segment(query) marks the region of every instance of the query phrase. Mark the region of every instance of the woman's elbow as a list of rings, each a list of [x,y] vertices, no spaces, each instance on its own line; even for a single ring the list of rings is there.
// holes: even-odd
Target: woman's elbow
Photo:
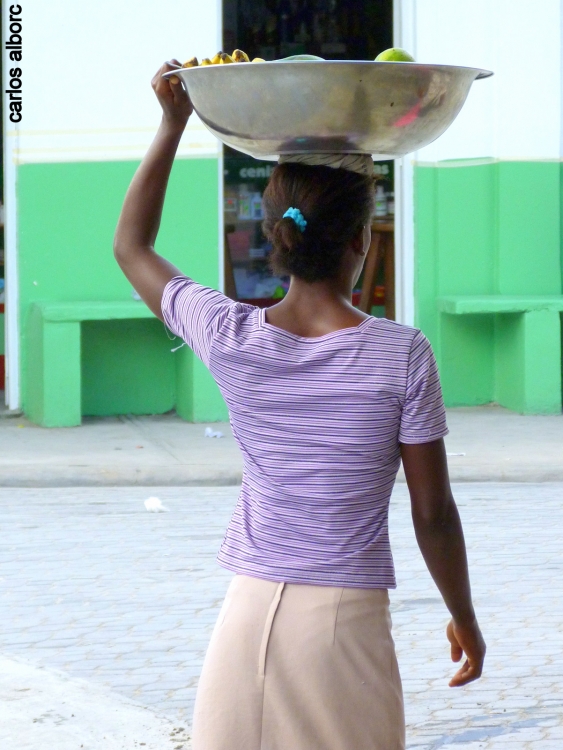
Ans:
[[[113,244],[113,251],[114,257],[120,267],[123,269],[133,257],[135,252],[134,248],[130,244],[126,242],[116,234]]]
[[[416,528],[427,530],[437,530],[444,529],[452,523],[455,523],[458,517],[457,508],[451,492],[428,497],[418,498],[412,498],[411,507],[413,522]]]

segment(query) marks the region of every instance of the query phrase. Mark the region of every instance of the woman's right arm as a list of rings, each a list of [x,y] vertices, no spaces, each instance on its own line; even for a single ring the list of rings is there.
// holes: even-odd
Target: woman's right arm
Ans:
[[[465,685],[481,676],[486,648],[475,614],[472,602],[463,532],[457,508],[451,492],[444,441],[440,439],[428,443],[412,444],[401,443],[401,452],[404,469],[411,499],[411,508],[416,537],[422,555],[452,617],[447,627],[447,636],[451,645],[452,661],[459,662],[465,652],[466,661],[449,683],[451,687]]]
[[[180,139],[193,109],[188,96],[179,80],[175,83],[163,78],[164,73],[174,69],[176,60],[173,64],[165,63],[153,77],[152,85],[163,111],[162,121],[154,140],[136,172],[126,195],[114,238],[114,251],[115,257],[123,272],[144,301],[157,317],[163,319],[161,307],[163,292],[169,281],[181,273],[178,269],[154,251],[154,244],[158,233],[168,181]]]

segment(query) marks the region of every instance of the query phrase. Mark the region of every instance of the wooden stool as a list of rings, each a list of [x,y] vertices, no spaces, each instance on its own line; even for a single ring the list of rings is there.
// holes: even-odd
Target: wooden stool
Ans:
[[[374,221],[372,225],[372,238],[365,262],[363,283],[358,308],[365,313],[371,313],[377,278],[381,262],[384,264],[385,308],[385,318],[395,320],[394,235],[394,222],[384,221]]]

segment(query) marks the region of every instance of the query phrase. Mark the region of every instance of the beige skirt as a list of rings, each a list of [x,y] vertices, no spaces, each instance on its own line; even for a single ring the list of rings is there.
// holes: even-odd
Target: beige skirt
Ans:
[[[332,587],[278,583],[237,575],[231,583],[211,639],[199,683],[193,719],[193,750],[402,750],[406,746],[402,691],[392,635],[387,590]]]

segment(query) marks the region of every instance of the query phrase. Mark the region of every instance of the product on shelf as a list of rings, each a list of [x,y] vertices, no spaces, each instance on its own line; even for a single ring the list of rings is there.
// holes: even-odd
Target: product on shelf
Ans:
[[[383,185],[379,184],[376,188],[375,199],[375,211],[374,215],[377,217],[382,217],[386,216],[388,212],[387,197],[384,190]]]
[[[252,194],[251,203],[251,215],[254,220],[262,220],[263,216],[262,209],[262,196],[260,192],[256,192]]]
[[[238,200],[236,195],[229,195],[225,194],[224,201],[224,212],[227,214],[233,214],[237,213],[238,209]]]
[[[241,220],[252,220],[252,194],[248,190],[247,185],[241,185],[239,190],[238,207],[238,218]]]

